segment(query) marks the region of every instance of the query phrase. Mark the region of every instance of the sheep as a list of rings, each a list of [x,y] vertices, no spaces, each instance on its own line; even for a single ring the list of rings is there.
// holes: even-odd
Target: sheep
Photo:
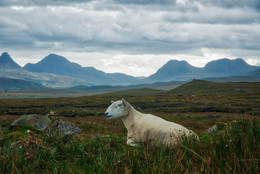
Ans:
[[[186,137],[192,136],[199,140],[198,136],[192,131],[176,123],[167,121],[159,117],[149,114],[145,114],[138,111],[125,100],[123,99],[115,102],[111,100],[112,104],[106,109],[105,115],[108,120],[117,118],[121,118],[127,130],[127,140],[126,144],[131,146],[135,146],[139,143],[145,143],[149,142],[149,143],[154,145],[158,145],[162,144],[168,146],[175,145],[178,143],[182,136],[188,136]]]

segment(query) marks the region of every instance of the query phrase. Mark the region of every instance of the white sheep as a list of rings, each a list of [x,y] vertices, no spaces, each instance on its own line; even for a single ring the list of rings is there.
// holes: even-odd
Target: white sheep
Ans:
[[[192,136],[198,139],[198,136],[192,131],[178,124],[171,122],[165,120],[159,117],[149,114],[145,114],[138,111],[133,108],[126,100],[122,99],[115,102],[111,101],[112,103],[108,108],[105,113],[107,119],[121,118],[128,132],[127,135],[127,145],[135,146],[141,142],[147,142],[152,144],[157,145],[161,144],[169,146],[170,145],[174,145],[178,143],[182,136]]]

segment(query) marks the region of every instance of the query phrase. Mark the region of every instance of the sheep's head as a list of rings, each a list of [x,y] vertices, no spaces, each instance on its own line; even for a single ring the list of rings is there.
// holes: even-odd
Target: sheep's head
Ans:
[[[115,102],[113,101],[111,101],[112,103],[108,108],[105,113],[106,118],[108,119],[121,118],[125,117],[128,113],[128,103],[123,99],[121,100],[119,100]]]

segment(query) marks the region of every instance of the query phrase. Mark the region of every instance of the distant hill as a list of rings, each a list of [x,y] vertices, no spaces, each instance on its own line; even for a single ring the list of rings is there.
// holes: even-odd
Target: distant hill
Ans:
[[[15,79],[20,79],[36,83],[43,85],[50,88],[66,88],[78,85],[84,85],[88,86],[93,85],[93,84],[81,79],[78,79],[70,77],[52,74],[44,73],[40,73],[30,72],[23,69],[19,70],[20,69],[0,69],[0,77],[3,77]]]
[[[220,77],[234,75],[239,75],[260,69],[260,67],[248,65],[244,60],[240,58],[233,60],[228,59],[224,58],[225,59],[221,59],[207,63],[204,68],[199,68],[192,66],[185,61],[182,61],[172,60],[168,62],[164,65],[155,73],[145,79],[148,82],[164,81],[168,81],[181,80],[182,81],[194,79],[198,79],[210,77]],[[244,80],[246,80],[245,77]]]
[[[13,60],[7,52],[4,52],[0,57],[0,69],[22,69],[17,63],[13,61]]]
[[[9,54],[5,52],[1,55],[0,60],[0,77],[2,77],[14,79],[18,79],[28,81],[35,83],[40,84],[47,87],[54,88],[64,88],[73,86],[78,85],[84,85],[86,86],[95,85],[85,80],[64,76],[54,74],[30,72],[26,70],[21,67],[16,63],[13,60],[9,55]],[[11,87],[14,88],[16,87]]]
[[[208,63],[206,65],[203,69],[203,73],[209,74],[212,76],[217,76],[222,75],[220,76],[234,75],[238,75],[246,73],[259,69],[259,67],[248,65],[244,60],[240,58],[232,60],[225,58],[223,59],[216,60]]]
[[[12,79],[8,78],[0,77],[0,90],[9,90],[26,89],[42,89],[46,88],[45,86],[35,83],[19,79]]]
[[[199,70],[201,69],[193,66],[192,66],[188,63],[185,61],[171,60],[169,61],[159,69],[158,70],[155,74],[153,74],[146,79],[146,80],[154,82],[163,81],[172,81],[173,79],[176,80],[187,80],[191,78],[194,78],[195,76],[190,77],[192,74],[195,75],[194,73],[201,71]]]
[[[80,85],[69,88],[71,90],[107,90],[111,90],[111,89],[116,91],[121,90],[137,89],[146,88],[158,90],[164,90],[166,91],[177,87],[187,82],[179,81],[172,81],[170,82],[157,82],[152,84],[148,84],[130,85],[125,86],[115,85],[106,85],[88,86]]]
[[[231,92],[236,93],[235,88],[250,92],[256,91],[260,91],[259,85],[260,87],[260,82],[213,82],[201,80],[194,80],[190,82],[182,85],[174,89],[167,92],[165,93],[179,95],[183,95],[190,94],[188,95],[197,94],[206,94],[233,93]]]
[[[205,78],[204,80],[220,82],[260,82],[260,69],[252,72],[251,72],[240,75],[233,76],[217,77]]]
[[[120,73],[106,73],[102,71],[98,70],[93,67],[82,67],[78,64],[71,62],[64,57],[54,54],[50,54],[39,62],[35,64],[27,64],[23,67],[27,70],[33,72],[39,72],[50,73],[60,75],[67,76],[80,79],[83,79],[96,84],[109,85],[127,85],[135,83],[137,83],[140,81],[138,78]]]
[[[115,92],[100,94],[98,95],[107,96],[116,96],[123,97],[129,95],[135,95],[133,96],[138,95],[136,96],[145,95],[154,95],[159,94],[164,91],[160,90],[147,88],[141,88],[139,89],[131,89],[123,90]]]

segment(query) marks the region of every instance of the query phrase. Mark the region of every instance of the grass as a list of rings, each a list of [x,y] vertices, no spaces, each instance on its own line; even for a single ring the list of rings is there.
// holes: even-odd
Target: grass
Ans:
[[[259,166],[260,125],[258,119],[244,120],[232,123],[221,131],[214,134],[200,134],[201,142],[191,141],[184,139],[181,144],[175,147],[150,147],[149,144],[143,144],[137,147],[130,147],[125,144],[125,139],[122,137],[109,136],[105,137],[98,137],[83,142],[78,139],[66,144],[62,143],[59,139],[51,139],[47,137],[29,137],[23,142],[31,145],[10,146],[11,142],[7,142],[0,148],[0,173],[186,173],[184,172],[192,173],[196,172],[201,173],[257,173],[260,171]]]
[[[186,86],[173,92],[164,93],[146,90],[145,95],[138,94],[144,89],[101,95],[81,97],[30,99],[0,99],[0,125],[4,133],[0,137],[5,139],[0,141],[0,173],[260,173],[259,165],[260,147],[260,125],[259,121],[260,109],[260,94],[255,83],[246,83],[241,87],[238,83],[226,84],[225,90],[220,92],[209,88],[207,92],[199,90],[195,93],[185,92]],[[200,138],[200,142],[192,141],[185,139],[176,147],[152,147],[148,144],[142,144],[137,147],[130,147],[126,145],[126,130],[121,120],[106,120],[103,115],[111,100],[121,99],[122,96],[141,112],[154,114],[167,120],[178,123],[196,132]],[[23,114],[30,114],[34,113],[45,114],[52,110],[56,111],[60,115],[62,120],[74,123],[81,128],[82,133],[69,143],[64,143],[59,136],[47,136],[31,127],[10,127],[11,122]],[[212,134],[207,134],[203,131],[216,124],[221,125],[221,130]],[[247,92],[233,92],[235,86],[249,91]],[[195,80],[194,85],[189,87],[189,92],[193,88],[195,92],[197,83]],[[34,137],[26,132],[28,129],[35,133]],[[201,88],[205,82],[200,82]],[[203,87],[208,88],[206,83]]]

